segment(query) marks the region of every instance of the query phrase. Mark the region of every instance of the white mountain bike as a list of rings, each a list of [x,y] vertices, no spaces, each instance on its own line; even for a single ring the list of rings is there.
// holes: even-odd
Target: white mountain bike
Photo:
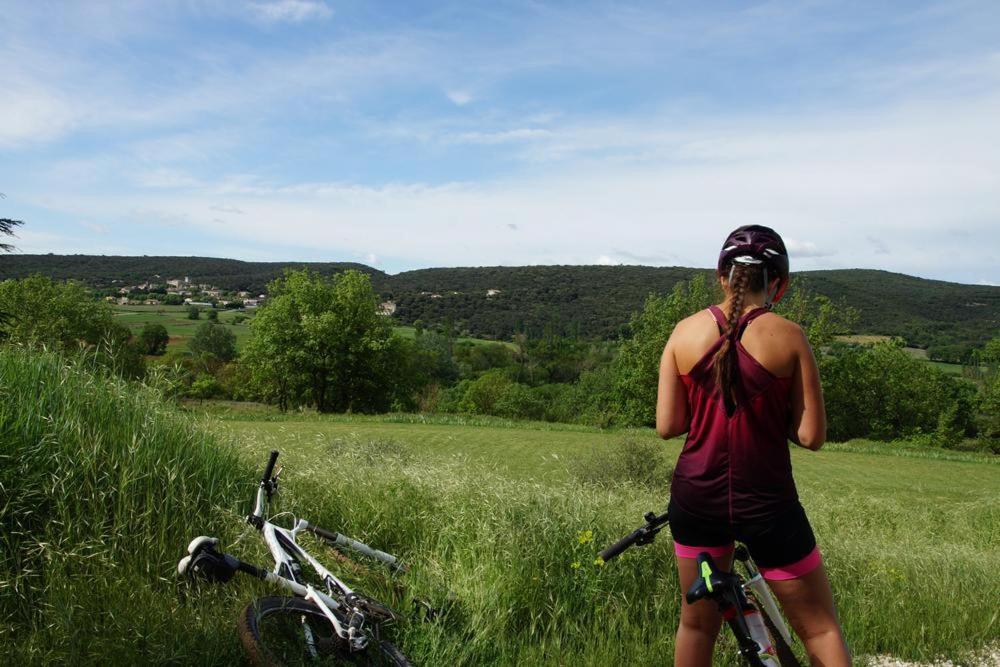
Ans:
[[[339,548],[347,548],[397,569],[406,569],[397,558],[344,535],[326,530],[299,518],[290,530],[277,526],[264,517],[265,507],[277,489],[280,470],[272,475],[279,452],[272,451],[258,489],[253,513],[247,517],[247,522],[258,529],[275,561],[273,572],[260,568],[217,550],[218,539],[202,536],[195,538],[188,547],[188,554],[178,562],[178,574],[196,575],[214,582],[227,582],[239,571],[285,589],[293,595],[264,597],[252,602],[240,613],[238,624],[240,638],[251,662],[258,666],[307,663],[410,666],[409,662],[396,646],[380,636],[382,627],[398,618],[396,613],[384,605],[353,590],[296,542],[296,536],[304,530]],[[318,590],[307,582],[302,570],[303,562],[311,566],[323,590]]]

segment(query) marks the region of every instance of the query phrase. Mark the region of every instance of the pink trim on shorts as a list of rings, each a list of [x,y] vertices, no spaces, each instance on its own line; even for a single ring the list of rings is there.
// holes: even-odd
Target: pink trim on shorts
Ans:
[[[764,578],[770,580],[787,580],[799,578],[809,573],[814,570],[822,564],[822,559],[817,545],[807,556],[791,564],[779,567],[770,568],[762,567],[759,568]]]
[[[726,545],[701,547],[695,546],[688,546],[680,544],[675,541],[674,548],[676,556],[684,558],[697,558],[698,554],[702,552],[706,552],[714,558],[728,557],[734,551],[734,543]]]

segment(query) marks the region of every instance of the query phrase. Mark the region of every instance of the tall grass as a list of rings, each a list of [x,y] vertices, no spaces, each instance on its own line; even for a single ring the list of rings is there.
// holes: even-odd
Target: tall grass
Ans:
[[[310,519],[399,553],[413,564],[413,572],[402,579],[404,592],[373,579],[363,586],[402,605],[410,595],[426,595],[449,610],[440,625],[404,627],[400,643],[419,664],[662,664],[670,661],[680,599],[669,536],[604,566],[594,563],[598,550],[635,526],[644,511],[663,509],[665,492],[642,485],[602,487],[574,482],[546,483],[494,473],[461,459],[430,462],[418,449],[404,454],[406,442],[398,439],[389,446],[359,438],[293,445],[278,434],[247,445],[260,452],[283,445],[288,453],[285,508],[307,512]],[[847,635],[857,655],[887,654],[918,660],[959,659],[992,642],[1000,627],[997,613],[982,602],[999,598],[1000,526],[997,502],[974,506],[930,498],[919,507],[900,506],[893,497],[842,488],[833,494],[810,490],[804,497],[821,542]],[[714,664],[735,665],[735,648],[724,633]]]
[[[502,449],[498,433],[544,446],[558,440],[561,455],[570,456],[572,442],[599,435],[545,431],[535,435],[484,426],[449,426],[456,438],[439,434],[441,426],[394,424],[379,438],[361,435],[368,423],[342,424],[337,438],[314,430],[321,422],[248,423],[235,449],[140,387],[96,375],[52,355],[0,348],[0,664],[230,664],[242,661],[234,627],[235,612],[252,597],[269,593],[262,584],[238,579],[223,588],[178,583],[173,569],[187,542],[198,533],[220,536],[227,551],[265,565],[260,540],[241,521],[268,449],[280,448],[286,469],[277,507],[403,556],[413,570],[393,578],[376,568],[346,572],[348,580],[403,610],[418,595],[445,609],[439,623],[403,623],[393,637],[417,665],[660,664],[670,662],[680,598],[669,538],[605,565],[594,563],[599,549],[633,528],[645,511],[663,509],[667,494],[659,485],[581,483],[576,477],[514,476],[494,458],[462,455],[463,438],[476,434]],[[995,485],[994,466],[970,461],[937,461],[842,452],[825,459],[821,485],[818,469],[803,465],[803,499],[821,543],[848,638],[857,654],[886,653],[909,659],[957,658],[994,640],[1000,627],[994,601],[1000,597],[1000,494],[945,488],[934,477],[961,474],[970,486]],[[443,457],[416,442],[418,429],[430,430],[455,452]],[[724,634],[715,664],[735,666],[733,642]],[[888,464],[908,482],[905,493],[877,468]],[[308,547],[322,557],[326,547],[311,542]]]
[[[233,509],[237,482],[250,475],[236,455],[167,409],[150,390],[97,374],[53,354],[30,352],[10,347],[0,350],[0,612],[0,655],[7,655],[6,663],[113,663],[186,662],[189,656],[234,658],[235,644],[218,643],[218,633],[230,633],[205,607],[208,602],[183,603],[172,571],[193,531],[225,531],[227,524],[239,525],[223,512]]]

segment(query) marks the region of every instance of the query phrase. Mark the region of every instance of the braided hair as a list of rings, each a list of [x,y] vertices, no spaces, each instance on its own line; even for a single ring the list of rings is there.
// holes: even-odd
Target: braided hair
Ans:
[[[746,292],[757,292],[765,289],[763,268],[759,265],[745,264],[734,262],[728,266],[729,281],[727,288],[729,300],[726,337],[713,359],[716,385],[723,399],[727,414],[732,414],[740,402],[736,392],[739,369],[737,350],[737,325],[742,314]]]

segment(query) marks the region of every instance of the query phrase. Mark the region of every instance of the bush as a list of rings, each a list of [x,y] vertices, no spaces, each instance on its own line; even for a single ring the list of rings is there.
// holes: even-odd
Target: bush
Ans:
[[[570,472],[578,480],[584,483],[605,487],[628,486],[637,486],[652,490],[668,490],[673,472],[673,466],[661,442],[631,434],[595,448],[586,455],[571,462]]]
[[[187,318],[192,320],[196,320],[200,319],[201,309],[197,306],[189,305],[187,309]]]
[[[149,323],[144,326],[138,337],[138,342],[143,353],[147,355],[160,356],[165,354],[169,340],[169,336],[166,329],[163,325]]]
[[[834,350],[820,359],[820,368],[828,417],[828,436],[832,441],[867,437],[882,440],[905,438],[921,433],[936,433],[938,444],[955,444],[964,437],[975,434],[975,390],[965,381],[951,377],[923,361],[914,359],[903,350],[899,341],[866,347],[835,346]]]

